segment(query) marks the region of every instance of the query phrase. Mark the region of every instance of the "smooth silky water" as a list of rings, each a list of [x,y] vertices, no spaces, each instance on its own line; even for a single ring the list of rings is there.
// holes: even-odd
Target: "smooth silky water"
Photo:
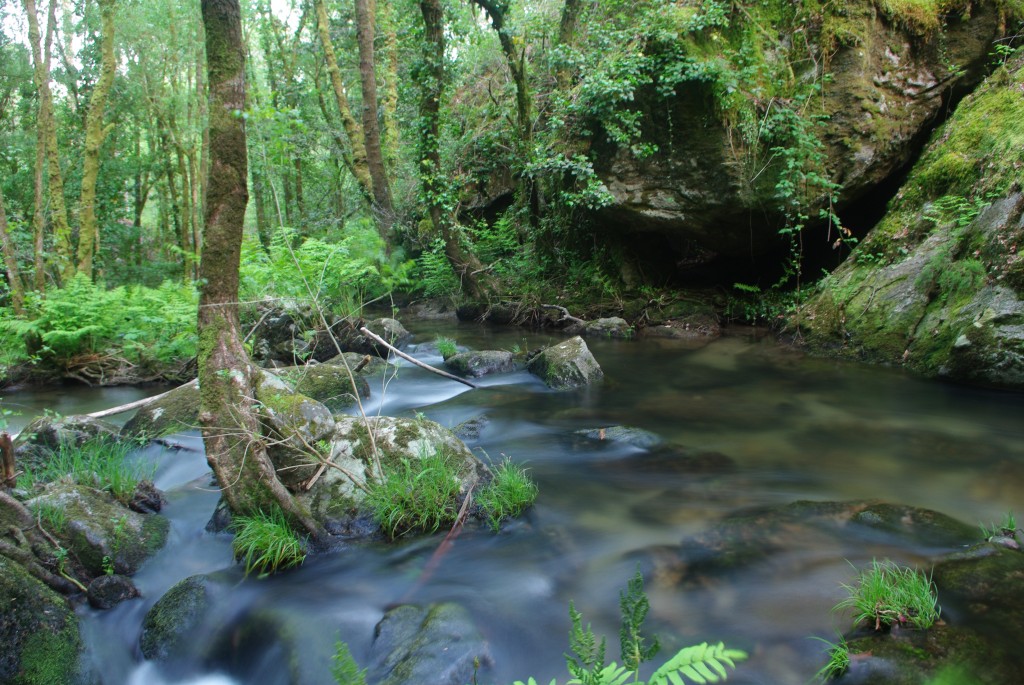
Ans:
[[[469,609],[490,648],[494,667],[480,670],[479,685],[504,685],[532,675],[544,683],[557,676],[564,683],[570,599],[598,634],[608,636],[608,659],[618,659],[618,594],[635,570],[639,551],[661,545],[674,545],[731,512],[755,505],[870,498],[931,508],[972,523],[997,521],[1024,502],[1024,396],[962,387],[908,377],[900,371],[810,358],[740,331],[712,342],[587,340],[605,373],[604,381],[582,391],[552,392],[526,371],[482,378],[476,391],[401,362],[397,377],[373,386],[367,413],[426,417],[450,427],[480,416],[488,420],[473,448],[492,463],[508,457],[528,468],[541,489],[535,508],[495,536],[486,527],[468,526],[433,571],[424,572],[443,535],[390,544],[356,544],[334,554],[311,557],[301,568],[266,579],[246,578],[231,556],[229,536],[203,532],[217,499],[197,435],[178,436],[182,449],[147,448],[141,456],[157,464],[156,484],[168,494],[169,544],[135,576],[144,597],[106,612],[82,611],[90,658],[105,683],[329,683],[335,641],[345,640],[360,665],[368,665],[374,627],[388,608],[403,603],[455,602]],[[859,567],[883,557],[926,568],[936,550],[860,540],[845,543],[817,538],[695,588],[648,583],[652,607],[647,626],[661,636],[664,658],[684,645],[720,640],[751,653],[729,682],[804,685],[824,663],[823,644],[810,636],[832,638],[850,626],[848,617],[830,612]],[[169,668],[141,662],[137,644],[145,612],[171,585],[192,574],[225,573],[228,588],[191,638],[199,649],[220,643],[216,663],[176,662]],[[636,458],[642,451],[622,444],[572,440],[573,431],[613,425],[641,427],[673,445],[724,454],[737,464],[733,473],[691,474]],[[414,322],[412,354],[429,364],[442,365],[432,339],[440,333],[472,349],[534,348],[559,340],[555,336],[450,323]]]

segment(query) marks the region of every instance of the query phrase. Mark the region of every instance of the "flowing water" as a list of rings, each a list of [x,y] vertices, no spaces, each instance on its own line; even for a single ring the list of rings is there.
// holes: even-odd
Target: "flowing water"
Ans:
[[[564,681],[570,601],[609,643],[609,658],[618,658],[618,594],[636,570],[636,555],[646,549],[679,543],[724,515],[754,505],[873,498],[934,509],[972,523],[997,521],[1024,501],[1024,396],[918,380],[894,370],[810,358],[751,335],[734,333],[713,342],[587,340],[606,376],[603,382],[581,391],[552,392],[527,372],[485,377],[476,391],[405,364],[386,386],[377,385],[365,410],[390,415],[423,415],[451,428],[474,417],[485,419],[479,438],[468,444],[495,462],[507,457],[528,467],[541,495],[531,512],[496,535],[485,529],[466,529],[431,574],[423,571],[442,538],[437,536],[394,544],[369,543],[309,559],[300,569],[265,579],[245,578],[231,557],[229,536],[203,532],[216,501],[198,437],[181,435],[182,450],[151,447],[142,455],[157,465],[156,484],[169,495],[170,542],[135,577],[144,597],[106,612],[82,611],[90,657],[106,683],[331,683],[330,660],[336,639],[347,641],[356,660],[367,665],[376,624],[388,608],[400,603],[455,602],[467,608],[488,643],[494,666],[481,671],[479,683],[501,685],[533,675],[539,682]],[[729,682],[804,685],[823,664],[823,645],[809,636],[835,637],[850,621],[830,611],[859,567],[878,556],[926,567],[932,550],[887,542],[807,540],[754,567],[696,587],[650,584],[650,626],[661,636],[665,656],[688,644],[720,639],[751,654]],[[217,660],[183,660],[162,668],[140,661],[137,644],[144,613],[170,586],[188,575],[221,571],[226,588],[193,636],[197,648],[222,643]],[[642,460],[643,450],[620,443],[573,439],[574,431],[617,425],[639,427],[680,448],[726,455],[736,468],[707,474],[681,472],[665,462]],[[515,330],[426,322],[415,324],[412,353],[429,364],[442,364],[431,339],[442,333],[473,349],[535,348],[558,338]]]

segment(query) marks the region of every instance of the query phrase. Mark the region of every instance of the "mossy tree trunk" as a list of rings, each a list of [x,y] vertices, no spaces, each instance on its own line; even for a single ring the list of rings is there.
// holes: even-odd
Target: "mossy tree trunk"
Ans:
[[[483,280],[483,266],[477,257],[462,245],[454,223],[443,176],[440,149],[440,111],[446,78],[444,64],[445,55],[444,16],[441,0],[421,0],[419,4],[424,21],[423,73],[420,79],[421,96],[420,109],[421,120],[420,131],[421,162],[420,167],[422,191],[434,229],[444,242],[446,257],[461,281],[463,291],[474,300],[483,299],[486,289]]]
[[[244,216],[248,200],[246,135],[243,119],[238,115],[246,106],[245,56],[239,0],[202,0],[201,7],[206,39],[209,99],[209,176],[207,185],[206,230],[200,269],[201,289],[198,322],[199,344],[200,419],[208,459],[232,513],[245,515],[279,506],[292,523],[319,537],[323,531],[296,502],[277,476],[262,439],[255,395],[260,370],[252,365],[242,344],[237,305],[240,254]]]
[[[8,224],[2,189],[0,187],[0,238],[8,283],[10,291],[12,308],[17,315],[22,315],[24,308],[24,287],[17,261],[14,243],[8,231]]]
[[[381,0],[378,5],[379,27],[384,37],[384,84],[382,100],[382,142],[384,158],[386,167],[394,169],[399,157],[400,134],[397,115],[399,96],[398,90],[399,74],[399,50],[397,34],[394,0]]]
[[[114,81],[116,66],[114,15],[116,7],[115,0],[99,0],[101,15],[100,49],[101,59],[100,75],[93,89],[86,117],[85,138],[79,212],[79,238],[77,256],[77,270],[92,278],[93,258],[99,247],[99,232],[96,214],[96,189],[99,173],[101,146],[115,124],[102,125],[109,94]]]

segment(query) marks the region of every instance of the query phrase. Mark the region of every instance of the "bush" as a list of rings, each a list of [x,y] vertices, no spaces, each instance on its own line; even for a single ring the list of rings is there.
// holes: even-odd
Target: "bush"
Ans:
[[[388,537],[396,539],[414,531],[434,533],[444,526],[454,525],[458,515],[457,503],[460,487],[457,470],[443,453],[436,452],[431,455],[411,460],[403,458],[397,465],[385,468],[384,479],[370,482],[366,501],[376,521]]]
[[[276,508],[270,513],[259,512],[251,516],[236,517],[232,525],[235,535],[232,546],[236,559],[244,561],[247,575],[255,571],[262,576],[299,565],[304,561],[306,553],[302,542],[291,528],[280,509]]]
[[[537,486],[530,478],[523,467],[514,464],[507,458],[495,469],[493,481],[476,495],[476,499],[490,527],[496,532],[500,529],[501,522],[505,519],[517,517],[535,502],[538,492]]]

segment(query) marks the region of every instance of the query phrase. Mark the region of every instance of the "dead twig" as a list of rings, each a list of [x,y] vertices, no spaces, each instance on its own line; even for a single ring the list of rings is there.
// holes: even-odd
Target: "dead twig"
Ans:
[[[432,372],[441,376],[461,383],[475,389],[479,387],[475,384],[465,379],[459,377],[426,364],[399,350],[365,327],[358,329],[363,333],[388,349],[400,357],[419,367]]]

